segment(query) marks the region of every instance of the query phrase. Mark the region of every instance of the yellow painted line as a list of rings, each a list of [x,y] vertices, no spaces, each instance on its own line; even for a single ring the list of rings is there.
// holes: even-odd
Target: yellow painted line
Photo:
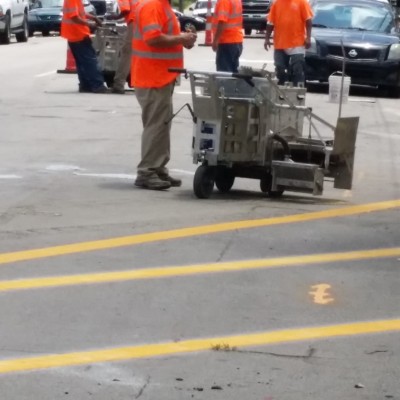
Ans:
[[[128,246],[146,243],[182,238],[230,231],[283,224],[302,222],[331,218],[349,216],[372,212],[383,211],[400,207],[400,200],[389,201],[338,208],[315,212],[262,219],[237,221],[171,230],[100,240],[36,249],[4,253],[0,253],[0,264],[16,262],[63,255]]]
[[[34,370],[98,363],[122,361],[177,354],[197,352],[209,350],[218,345],[224,344],[230,347],[241,347],[260,346],[327,338],[400,331],[400,319],[393,320],[383,320],[315,327],[306,327],[298,329],[290,329],[231,336],[195,339],[178,342],[171,342],[141,345],[71,353],[45,355],[36,357],[10,359],[0,360],[0,373],[5,373]]]
[[[292,256],[278,258],[247,260],[218,263],[202,264],[183,266],[174,266],[110,272],[87,274],[56,276],[37,278],[0,281],[0,292],[31,289],[89,284],[95,284],[148,279],[164,278],[182,276],[239,271],[285,267],[296,265],[302,266],[332,262],[355,261],[360,260],[391,257],[400,257],[400,247],[396,248],[391,248],[355,251],[338,253],[329,253],[308,255]]]
[[[313,290],[309,292],[309,294],[314,297],[313,298],[314,303],[324,305],[328,304],[334,301],[334,299],[330,296],[329,289],[331,289],[331,285],[327,284],[318,284],[311,287]]]

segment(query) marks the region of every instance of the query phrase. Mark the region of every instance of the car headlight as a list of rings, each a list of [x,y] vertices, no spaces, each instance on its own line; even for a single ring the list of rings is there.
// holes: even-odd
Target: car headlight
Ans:
[[[400,44],[394,44],[390,46],[389,54],[387,59],[390,60],[399,60],[400,58]]]
[[[317,54],[317,43],[314,37],[311,37],[311,45],[309,49],[306,49],[306,52],[310,54]]]

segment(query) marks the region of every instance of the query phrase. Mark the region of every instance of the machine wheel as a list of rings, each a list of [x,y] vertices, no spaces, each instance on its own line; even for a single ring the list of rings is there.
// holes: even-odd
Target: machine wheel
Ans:
[[[202,199],[209,198],[213,190],[215,179],[215,168],[206,165],[202,165],[197,168],[195,173],[193,185],[194,192],[197,197]]]
[[[272,183],[272,176],[268,174],[263,177],[260,181],[260,188],[263,193],[267,193],[269,197],[274,198],[278,198],[282,196],[284,192],[283,190],[272,191],[271,189]]]
[[[232,169],[223,167],[222,168],[218,168],[215,177],[215,184],[217,188],[220,192],[225,193],[229,192],[233,185],[235,180],[235,175],[233,174]]]
[[[250,34],[251,36],[252,29],[248,28],[245,28],[244,31],[245,35],[249,36]]]
[[[23,31],[15,34],[17,42],[26,42],[28,41],[29,33],[27,16],[25,13],[23,23]]]
[[[4,24],[5,22],[5,28],[4,32],[0,34],[0,43],[3,44],[9,44],[11,40],[10,18],[10,17],[8,14],[5,17]]]

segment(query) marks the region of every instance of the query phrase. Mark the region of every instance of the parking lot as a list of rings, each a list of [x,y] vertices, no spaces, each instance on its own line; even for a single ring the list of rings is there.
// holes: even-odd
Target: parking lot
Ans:
[[[0,137],[0,398],[5,400],[88,399],[270,399],[399,399],[400,263],[400,114],[399,101],[371,88],[352,88],[349,102],[343,106],[342,116],[360,116],[352,191],[335,190],[328,181],[322,197],[285,192],[281,199],[271,199],[261,192],[257,180],[238,179],[230,193],[215,193],[204,201],[193,196],[194,166],[191,155],[193,121],[186,108],[173,120],[171,173],[184,181],[182,187],[159,192],[135,188],[133,184],[140,153],[141,113],[133,90],[124,95],[79,93],[76,75],[55,73],[66,64],[66,43],[62,38],[36,35],[27,42],[1,46]],[[272,52],[265,52],[261,35],[245,38],[241,65],[273,69]],[[305,103],[330,123],[336,124],[338,104],[328,102],[328,86],[312,85]],[[209,46],[198,46],[185,53],[185,66],[190,69],[214,71],[214,54]],[[175,111],[192,100],[189,82],[184,78],[173,94]],[[197,43],[206,42],[202,31]]]

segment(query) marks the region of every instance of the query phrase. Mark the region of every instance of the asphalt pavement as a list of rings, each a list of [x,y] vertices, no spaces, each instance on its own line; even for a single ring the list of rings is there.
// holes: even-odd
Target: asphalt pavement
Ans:
[[[29,42],[0,46],[0,186],[0,400],[8,400],[221,399],[282,400],[307,399],[400,399],[400,217],[400,102],[370,88],[351,88],[349,102],[343,105],[342,116],[360,116],[352,191],[336,190],[326,181],[323,197],[286,192],[279,200],[263,195],[256,180],[238,178],[229,194],[215,191],[208,200],[196,199],[192,189],[195,166],[192,161],[191,148],[193,122],[186,108],[173,120],[170,171],[184,181],[182,187],[159,192],[135,188],[133,184],[140,153],[141,113],[133,90],[123,95],[80,94],[75,74],[56,74],[66,64],[66,43],[62,38],[34,36]],[[328,86],[312,85],[307,93],[306,104],[331,124],[336,124],[338,105],[328,101]],[[273,69],[272,52],[265,52],[261,35],[245,39],[241,65]],[[209,71],[215,70],[214,54],[209,46],[198,46],[184,53],[186,68]],[[189,80],[182,79],[174,94],[174,110],[192,101]],[[199,44],[205,43],[204,33],[199,33]]]

